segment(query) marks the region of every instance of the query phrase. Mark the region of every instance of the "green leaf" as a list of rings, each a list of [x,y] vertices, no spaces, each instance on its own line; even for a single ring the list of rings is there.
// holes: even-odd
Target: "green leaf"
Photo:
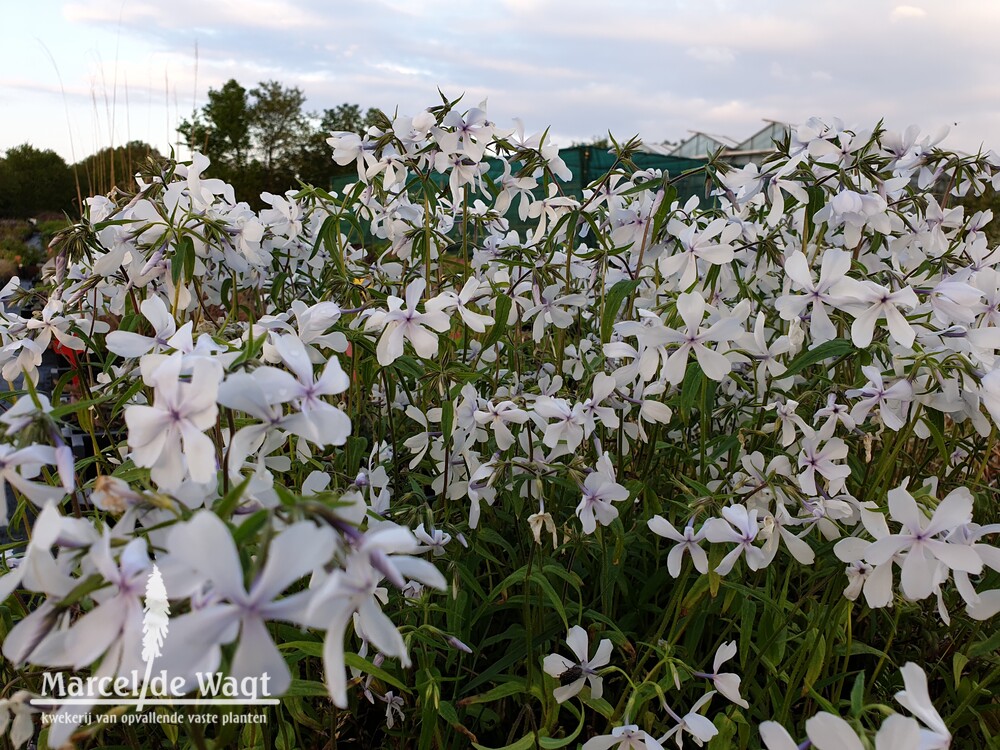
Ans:
[[[450,445],[454,421],[454,403],[450,400],[445,400],[441,405],[442,412],[441,419],[442,434],[446,448]]]
[[[956,652],[953,656],[953,678],[956,691],[958,690],[962,673],[965,667],[969,662],[969,658],[962,653]]]
[[[801,353],[788,365],[786,372],[782,374],[782,378],[794,375],[806,368],[819,363],[826,359],[842,357],[854,350],[853,341],[846,339],[833,339]]]
[[[924,410],[924,422],[928,427],[933,441],[943,462],[947,464],[950,458],[950,453],[947,447],[944,436],[944,413],[933,408]]]
[[[821,673],[825,665],[826,657],[826,637],[820,633],[812,645],[807,667],[803,682],[803,688],[802,695],[805,696],[809,691]]]
[[[503,335],[507,327],[508,316],[512,306],[512,298],[508,295],[504,294],[497,297],[495,308],[493,315],[494,319],[494,323],[483,343],[483,349],[488,349],[497,343]]]
[[[474,743],[473,746],[477,750],[533,750],[536,745],[536,735],[532,733],[524,736],[515,743],[496,749]]]
[[[603,342],[609,341],[615,323],[620,311],[622,304],[638,287],[641,282],[640,278],[633,280],[623,280],[616,283],[606,295],[601,323],[601,338]]]
[[[503,683],[487,691],[487,692],[461,699],[458,705],[465,706],[476,704],[493,702],[508,697],[526,692],[526,686],[523,680],[515,679],[508,682]]]
[[[328,696],[329,692],[326,686],[323,682],[309,680],[293,679],[288,689],[284,695],[289,696],[314,697]]]
[[[805,214],[805,224],[803,234],[803,245],[806,245],[813,234],[815,229],[815,215],[823,206],[825,202],[825,193],[822,187],[817,185],[813,185],[806,188],[808,195],[808,201]]]
[[[851,692],[851,712],[853,716],[860,717],[863,707],[863,703],[865,691],[865,672],[863,671],[856,676]]]
[[[353,477],[357,476],[361,464],[362,458],[367,447],[367,438],[357,435],[348,437],[345,446],[345,464],[346,472],[349,477]]]
[[[229,492],[217,503],[214,509],[215,513],[221,518],[226,519],[234,512],[251,480],[252,477],[247,477],[236,486],[231,488]]]
[[[974,644],[968,649],[967,654],[970,660],[975,659],[981,656],[994,653],[1000,649],[1000,629],[990,637]]]
[[[392,686],[405,693],[409,693],[410,689],[402,682],[381,668],[376,666],[359,655],[355,653],[347,652],[345,655],[345,664],[349,667],[371,675],[376,679]]]
[[[537,584],[542,590],[560,616],[566,629],[569,629],[568,619],[562,599],[550,582],[540,571],[534,571],[531,575],[529,580]]]
[[[690,362],[687,367],[684,378],[681,385],[680,400],[680,412],[682,420],[685,422],[689,421],[691,411],[698,399],[703,383],[706,379],[704,374],[696,362]]]
[[[252,538],[269,521],[270,511],[266,509],[262,509],[252,514],[240,523],[240,525],[233,530],[233,537],[238,548]]]
[[[665,173],[663,177],[664,187],[664,194],[660,204],[654,214],[652,232],[651,236],[654,240],[658,237],[660,229],[671,206],[677,198],[677,190],[675,186],[669,184],[669,173]]]

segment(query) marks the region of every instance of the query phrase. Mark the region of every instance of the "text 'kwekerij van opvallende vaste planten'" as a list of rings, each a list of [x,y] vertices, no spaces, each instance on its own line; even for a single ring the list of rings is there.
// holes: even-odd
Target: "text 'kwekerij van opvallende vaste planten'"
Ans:
[[[986,747],[1000,731],[996,615],[1000,609],[997,424],[1000,419],[1000,252],[985,239],[990,212],[967,213],[957,201],[1000,186],[1000,158],[954,154],[913,127],[902,134],[811,120],[791,132],[762,163],[735,168],[711,159],[696,171],[702,195],[678,198],[679,176],[635,168],[632,142],[614,144],[615,166],[575,195],[562,189],[570,173],[545,135],[500,129],[483,110],[447,102],[414,116],[382,117],[366,133],[331,135],[337,164],[357,164],[357,182],[337,194],[310,187],[262,198],[270,207],[255,213],[200,157],[146,168],[135,193],[90,198],[83,218],[56,238],[47,278],[27,293],[14,280],[2,292],[0,370],[10,384],[0,446],[0,478],[13,497],[0,593],[4,608],[2,724],[16,747],[33,738],[49,746],[334,747],[339,739],[362,747],[659,748],[919,748]],[[206,674],[266,686],[223,707],[197,704]],[[266,722],[203,725],[200,717],[266,696]],[[58,684],[127,677],[123,694],[61,696]],[[183,721],[131,726],[105,718],[175,710],[168,701],[191,700]],[[53,350],[73,365],[63,376],[44,378],[43,361]]]

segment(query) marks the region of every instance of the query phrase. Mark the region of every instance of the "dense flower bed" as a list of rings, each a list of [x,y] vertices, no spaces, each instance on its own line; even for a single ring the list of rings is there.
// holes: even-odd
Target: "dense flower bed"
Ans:
[[[90,198],[84,220],[62,234],[43,310],[30,318],[0,309],[2,376],[25,386],[1,417],[0,476],[20,500],[10,528],[31,533],[6,554],[2,723],[17,747],[38,731],[44,672],[107,677],[166,671],[188,693],[206,671],[243,679],[267,674],[269,694],[283,696],[264,726],[140,726],[72,721],[88,704],[55,708],[66,720],[47,719],[47,743],[199,746],[334,747],[337,740],[398,747],[658,748],[668,743],[789,750],[808,738],[817,749],[985,747],[1000,727],[993,687],[1000,672],[993,616],[1000,610],[996,441],[1000,407],[1000,255],[984,238],[989,212],[967,215],[955,199],[1000,185],[996,155],[959,156],[916,130],[860,132],[813,119],[799,128],[760,166],[705,165],[705,197],[679,202],[670,175],[636,170],[628,158],[636,143],[615,144],[617,164],[576,199],[559,189],[568,173],[545,135],[500,129],[480,107],[464,112],[448,102],[415,116],[388,119],[365,134],[333,134],[334,160],[358,166],[358,183],[343,196],[312,188],[263,197],[270,207],[257,214],[207,171],[205,157],[142,175],[138,194]],[[79,365],[45,394],[35,387],[44,351],[57,345]],[[74,462],[66,428],[86,435],[87,455]]]

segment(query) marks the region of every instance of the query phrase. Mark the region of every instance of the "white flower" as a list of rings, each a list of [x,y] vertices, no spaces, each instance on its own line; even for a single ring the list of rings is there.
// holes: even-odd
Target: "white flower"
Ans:
[[[611,503],[627,500],[630,493],[626,488],[616,482],[614,468],[609,454],[605,453],[597,462],[596,470],[588,475],[584,481],[582,498],[576,509],[576,514],[580,519],[584,533],[591,534],[595,531],[597,521],[605,527],[618,517],[618,510]]]
[[[351,419],[340,409],[325,401],[320,397],[341,394],[349,388],[350,381],[336,356],[331,356],[318,379],[314,376],[313,366],[306,347],[297,336],[289,334],[272,338],[275,348],[285,365],[294,373],[294,377],[273,368],[260,368],[254,374],[273,403],[292,401],[299,411],[283,420],[280,426],[318,446],[343,445],[351,433]]]
[[[735,249],[731,244],[742,232],[739,224],[728,222],[726,218],[717,218],[701,229],[697,224],[686,225],[678,219],[671,219],[667,226],[668,233],[677,238],[681,251],[662,256],[659,261],[659,267],[662,274],[668,277],[680,272],[679,288],[686,290],[693,284],[697,276],[699,259],[715,266],[731,263],[735,255]]]
[[[951,735],[939,713],[930,701],[926,675],[918,665],[908,661],[901,670],[905,690],[895,693],[896,700],[919,719],[925,726],[919,730],[920,750],[947,750],[951,744]]]
[[[878,407],[881,420],[886,427],[894,431],[899,431],[906,423],[906,416],[914,395],[911,383],[905,379],[898,380],[890,386],[886,387],[883,382],[882,374],[878,367],[870,366],[862,366],[862,372],[870,381],[861,389],[850,389],[845,393],[849,398],[864,397],[853,406],[849,417],[857,424],[864,423],[871,409]]]
[[[982,561],[972,546],[950,543],[936,537],[972,520],[972,495],[966,488],[955,489],[942,500],[929,521],[920,510],[904,483],[889,492],[888,503],[891,517],[903,526],[899,534],[890,534],[872,543],[865,553],[865,560],[877,566],[888,562],[893,556],[906,551],[902,566],[901,586],[907,597],[918,600],[929,596],[935,588],[934,573],[939,561],[951,569],[977,574],[982,571]]]
[[[607,665],[612,654],[612,642],[606,638],[601,640],[593,657],[589,659],[589,638],[586,630],[579,626],[574,626],[568,631],[566,642],[575,656],[577,661],[552,653],[544,658],[543,670],[562,684],[554,690],[553,695],[560,704],[579,693],[585,683],[589,681],[591,698],[595,700],[601,698],[603,691],[603,679],[596,671]]]
[[[671,523],[661,516],[657,515],[647,521],[648,528],[656,534],[676,542],[668,554],[667,563],[667,568],[670,575],[675,578],[679,577],[684,553],[690,554],[694,568],[703,574],[708,572],[708,557],[698,544],[705,539],[705,531],[703,526],[698,532],[694,531],[693,524],[689,522],[685,527],[683,534],[679,533]]]
[[[846,293],[851,301],[868,307],[855,317],[851,330],[854,345],[860,348],[867,348],[872,341],[877,320],[884,317],[893,340],[905,347],[912,347],[915,337],[915,332],[910,324],[899,310],[899,306],[912,309],[918,305],[918,300],[912,288],[908,286],[892,291],[870,280],[855,281]]]
[[[803,470],[797,477],[803,492],[811,496],[819,495],[816,484],[816,474],[819,474],[828,480],[827,492],[832,495],[839,493],[850,473],[850,468],[845,464],[837,464],[836,461],[846,459],[849,452],[847,444],[841,438],[832,438],[820,447],[821,439],[818,435],[803,439],[799,459],[799,465]]]
[[[387,300],[388,311],[378,311],[369,316],[366,326],[366,331],[383,330],[377,345],[377,358],[380,365],[388,366],[403,354],[405,341],[409,340],[418,356],[429,359],[438,351],[438,337],[427,329],[442,332],[447,331],[450,326],[448,315],[441,310],[429,310],[423,313],[417,312],[417,307],[426,285],[426,281],[419,277],[408,285],[405,296],[405,309],[403,299],[390,295]]]
[[[644,730],[640,730],[637,725],[627,725],[614,728],[610,735],[605,735],[592,738],[582,746],[582,750],[609,750],[613,747],[617,747],[617,750],[663,750],[662,746],[658,740]]]
[[[753,545],[759,531],[756,509],[748,511],[744,505],[733,505],[722,509],[723,518],[712,518],[706,521],[703,527],[707,540],[712,543],[734,543],[738,545],[727,554],[716,568],[716,572],[723,576],[729,573],[741,555],[745,555],[748,567],[752,570],[760,569],[767,563],[762,551]]]
[[[709,674],[699,675],[712,680],[718,692],[734,703],[746,709],[750,707],[740,694],[741,677],[733,673],[720,673],[719,668],[726,662],[735,656],[737,652],[736,641],[731,641],[721,645],[715,655],[713,666],[713,672]]]
[[[443,576],[430,562],[409,555],[420,547],[412,531],[388,522],[357,539],[341,570],[337,569],[320,583],[306,613],[307,620],[312,625],[326,630],[323,655],[327,686],[334,704],[341,708],[347,708],[347,689],[344,649],[344,640],[347,626],[356,611],[364,637],[386,656],[398,657],[404,667],[411,663],[401,635],[381,609],[377,594],[382,576],[399,589],[407,585],[407,579],[442,590],[448,585]]]
[[[286,691],[291,681],[291,675],[266,626],[267,621],[278,620],[303,624],[313,593],[308,589],[280,598],[282,593],[296,581],[323,565],[334,554],[335,535],[330,527],[319,527],[310,521],[300,521],[286,527],[274,537],[267,549],[266,563],[248,588],[244,582],[244,572],[235,540],[224,522],[211,511],[201,510],[190,521],[173,526],[167,538],[167,547],[178,571],[188,570],[195,580],[211,582],[206,605],[173,619],[157,666],[195,685],[195,673],[217,669],[221,658],[220,645],[239,638],[228,673],[235,678],[270,676],[268,688],[273,696]],[[168,579],[167,589],[174,592],[176,588]],[[166,579],[169,571],[161,566]]]
[[[144,300],[140,306],[141,313],[150,323],[154,330],[154,337],[149,337],[131,332],[118,330],[107,333],[106,344],[109,351],[127,358],[136,358],[153,351],[160,351],[172,346],[170,342],[177,330],[176,322],[159,295],[152,295]]]
[[[663,370],[663,376],[669,383],[676,384],[683,380],[689,354],[693,351],[702,370],[709,379],[720,381],[732,370],[732,364],[728,358],[715,349],[709,348],[706,344],[712,342],[722,344],[734,340],[742,331],[742,322],[749,311],[749,306],[745,305],[732,316],[723,318],[706,329],[701,327],[706,308],[705,299],[698,293],[681,293],[677,299],[677,310],[686,325],[686,330],[664,329],[665,340],[679,345],[668,357]]]
[[[125,414],[132,459],[137,466],[150,468],[150,478],[164,490],[177,489],[186,476],[199,483],[205,483],[214,476],[216,469],[216,452],[214,443],[204,432],[215,424],[217,412],[218,369],[200,359],[194,360],[190,380],[181,379],[183,355],[178,352],[165,359],[153,373],[155,401],[152,406],[134,405],[127,408]]]
[[[42,465],[52,465],[56,463],[56,450],[49,446],[39,445],[32,445],[19,449],[5,443],[0,443],[0,499],[0,525],[5,525],[7,521],[6,483],[8,483],[36,506],[42,507],[50,503],[55,503],[62,499],[66,493],[64,488],[31,481],[40,474]]]
[[[32,715],[39,712],[39,709],[33,707],[29,701],[33,696],[25,690],[19,690],[10,698],[0,699],[0,736],[5,735],[10,728],[10,741],[16,750],[33,737],[34,733],[34,726]],[[10,720],[13,714],[13,721]]]

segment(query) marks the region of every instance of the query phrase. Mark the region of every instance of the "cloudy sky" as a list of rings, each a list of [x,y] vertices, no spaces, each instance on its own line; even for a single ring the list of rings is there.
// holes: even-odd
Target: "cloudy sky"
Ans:
[[[621,0],[477,0],[171,0],[24,0],[4,3],[0,59],[0,151],[25,141],[75,160],[111,143],[143,138],[164,150],[176,138],[175,125],[204,103],[207,91],[233,77],[249,88],[259,81],[274,79],[303,89],[311,111],[349,102],[412,114],[439,101],[437,89],[472,106],[487,98],[490,117],[503,126],[520,116],[531,132],[546,127],[562,145],[610,132],[623,137],[638,133],[651,142],[683,139],[693,129],[742,139],[761,127],[763,117],[797,124],[812,115],[839,116],[849,124],[869,127],[882,117],[892,128],[953,126],[947,145],[974,152],[981,144],[1000,149],[1000,2],[989,0],[908,0],[908,4],[881,0]]]

